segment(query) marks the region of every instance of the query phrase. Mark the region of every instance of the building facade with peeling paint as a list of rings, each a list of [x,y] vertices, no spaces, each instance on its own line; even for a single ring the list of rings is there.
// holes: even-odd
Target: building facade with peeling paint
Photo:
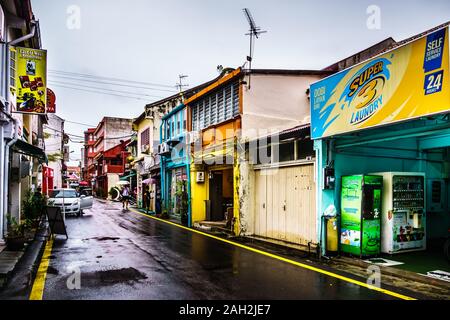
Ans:
[[[253,236],[299,243],[304,243],[315,239],[315,235],[300,236],[298,228],[303,216],[312,218],[301,225],[306,229],[315,229],[316,215],[314,203],[313,168],[314,161],[312,143],[308,144],[310,119],[308,93],[309,84],[320,79],[330,73],[323,71],[293,70],[247,70],[238,69],[232,70],[184,103],[188,108],[188,127],[192,148],[191,157],[191,188],[192,224],[197,227],[228,229],[236,235]],[[261,161],[258,154],[266,142],[266,161]],[[287,141],[278,141],[279,133]],[[280,158],[274,154],[279,152]]]

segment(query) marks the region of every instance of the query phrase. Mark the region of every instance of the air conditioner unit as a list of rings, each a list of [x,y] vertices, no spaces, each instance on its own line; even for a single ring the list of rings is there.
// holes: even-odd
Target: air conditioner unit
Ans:
[[[150,149],[150,145],[146,144],[147,145],[141,145],[141,153],[149,153]]]
[[[158,154],[166,154],[170,153],[170,146],[166,143],[165,142],[159,145],[158,146]]]

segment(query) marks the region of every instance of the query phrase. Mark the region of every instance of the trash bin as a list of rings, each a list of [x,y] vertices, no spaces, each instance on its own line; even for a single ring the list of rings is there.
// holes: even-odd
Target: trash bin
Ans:
[[[338,237],[337,218],[335,217],[325,217],[326,225],[326,250],[327,254],[332,253],[336,254],[338,251]]]
[[[337,254],[339,250],[339,235],[338,224],[337,211],[334,205],[329,205],[325,211],[323,217],[325,221],[325,250],[327,255],[332,254]]]

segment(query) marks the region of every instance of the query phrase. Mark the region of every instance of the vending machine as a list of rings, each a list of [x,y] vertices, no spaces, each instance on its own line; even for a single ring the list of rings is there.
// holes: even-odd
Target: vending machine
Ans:
[[[426,189],[425,173],[393,172],[375,173],[383,177],[383,187],[382,210],[381,216],[382,222],[381,251],[385,253],[393,254],[402,252],[424,250],[426,249],[426,205],[425,201]]]
[[[383,177],[374,175],[352,175],[352,176],[342,176],[341,199],[341,230],[340,237],[341,251],[347,253],[364,257],[378,255],[380,252],[380,236],[381,234],[380,227],[381,198]]]

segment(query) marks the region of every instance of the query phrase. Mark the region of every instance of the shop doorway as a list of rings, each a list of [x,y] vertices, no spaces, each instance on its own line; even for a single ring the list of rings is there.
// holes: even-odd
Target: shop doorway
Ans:
[[[178,222],[187,223],[188,209],[187,172],[185,167],[181,167],[170,170],[167,175],[169,184],[168,189],[169,193],[168,197],[169,203],[169,212],[170,217]]]
[[[267,238],[304,245],[317,239],[316,222],[315,195],[314,166],[311,164],[302,165],[282,168],[256,170],[255,175],[255,235],[260,237]]]
[[[228,216],[232,212],[233,202],[233,169],[225,169],[227,170],[215,171],[211,171],[209,177],[209,192],[210,208],[209,221],[223,221],[227,220]]]

